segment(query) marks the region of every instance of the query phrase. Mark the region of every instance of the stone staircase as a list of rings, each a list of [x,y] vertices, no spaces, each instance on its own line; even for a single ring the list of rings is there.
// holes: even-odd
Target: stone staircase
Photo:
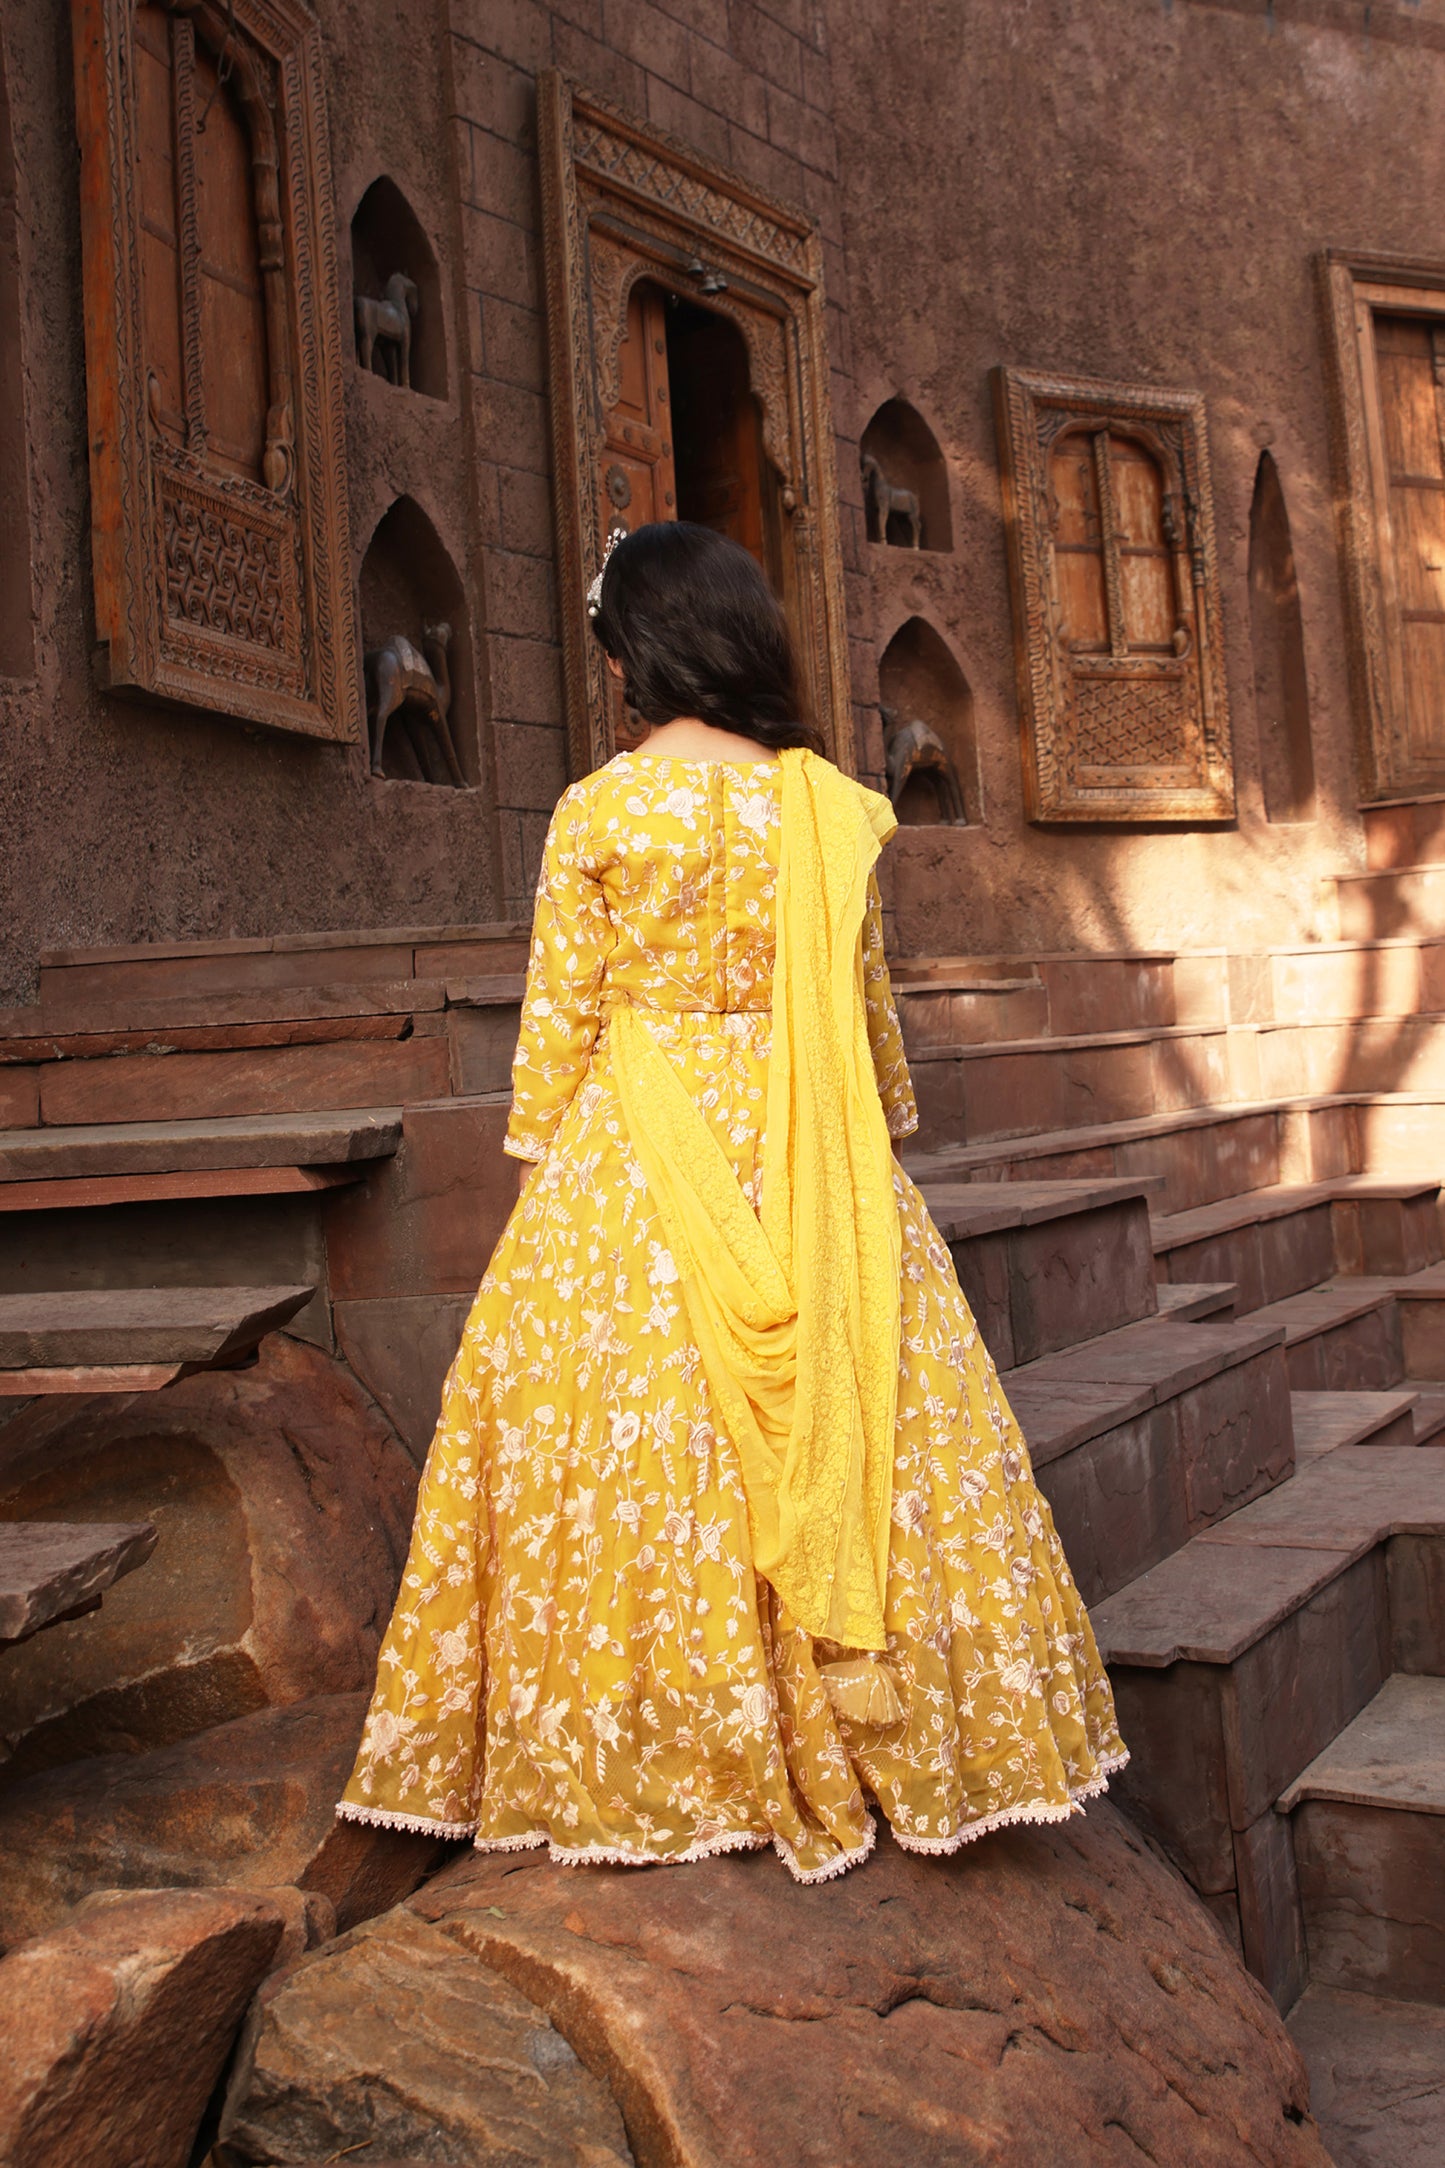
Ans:
[[[1445,1039],[1432,998],[1445,984],[1445,928],[1399,921],[1434,891],[1383,865],[1367,930],[1351,878],[1341,882],[1342,941],[1258,957],[1138,955],[908,960],[895,976],[923,1125],[906,1150],[1005,1380],[1110,1663],[1134,1760],[1118,1789],[1178,1861],[1252,1969],[1327,2053],[1334,1996],[1427,2030],[1445,1983],[1423,1885],[1445,1886],[1445,1794],[1435,1753],[1445,1661],[1445,1452],[1445,1288],[1438,1178],[1445,1163]],[[500,1153],[526,931],[507,925],[54,954],[45,960],[38,1002],[0,1021],[0,1297],[85,1289],[310,1286],[314,1293],[286,1329],[342,1356],[420,1457],[463,1315],[515,1193],[516,1169]]]

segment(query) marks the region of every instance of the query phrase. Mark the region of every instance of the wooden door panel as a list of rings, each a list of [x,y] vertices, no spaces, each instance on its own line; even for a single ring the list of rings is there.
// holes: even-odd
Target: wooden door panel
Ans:
[[[1408,613],[1445,611],[1445,491],[1397,485],[1391,492],[1391,520],[1401,609]]]

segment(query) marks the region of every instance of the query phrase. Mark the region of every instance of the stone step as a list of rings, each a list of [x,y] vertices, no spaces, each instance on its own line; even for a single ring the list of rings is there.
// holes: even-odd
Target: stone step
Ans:
[[[1406,1389],[1375,1392],[1291,1392],[1291,1404],[1296,1460],[1299,1465],[1344,1447],[1366,1444],[1395,1447],[1411,1446],[1417,1442],[1416,1413],[1420,1398],[1418,1391]]]
[[[232,1366],[253,1352],[265,1335],[288,1322],[314,1294],[312,1287],[178,1287],[135,1289],[96,1289],[0,1294],[0,1396],[153,1390],[198,1370]]]
[[[1230,1018],[1233,1023],[1312,1023],[1370,1018],[1410,1018],[1422,1012],[1445,1012],[1445,936],[1422,936],[1316,943],[1270,949],[1259,956],[1232,959]]]
[[[1445,1678],[1393,1673],[1370,1702],[1287,1787],[1277,1805],[1290,1820],[1312,1983],[1445,2005]]]
[[[1191,1536],[1287,1478],[1295,1463],[1280,1334],[1253,1321],[1194,1324],[1160,1316],[1004,1373],[1002,1385],[1023,1429],[1040,1485],[1049,1501],[1075,1576],[1087,1602],[1097,1602],[1181,1548]]]
[[[1231,1318],[1237,1314],[1237,1286],[1234,1282],[1160,1283],[1156,1288],[1159,1314],[1178,1321]]]
[[[1333,878],[1338,908],[1338,933],[1343,940],[1383,938],[1411,934],[1433,934],[1445,931],[1445,866],[1425,863],[1389,868]]]
[[[98,1609],[106,1589],[145,1562],[155,1548],[157,1533],[154,1523],[58,1523],[23,1521],[0,1525],[0,1645],[24,1640],[44,1628]]]
[[[1356,2168],[1438,2168],[1445,2155],[1445,2011],[1439,2007],[1310,1985],[1290,2013],[1286,2022],[1308,2070],[1310,2102],[1331,2160]]]
[[[1048,1034],[1050,1022],[1047,994],[1041,981],[1033,976],[979,977],[942,975],[922,984],[894,983],[895,1000],[907,1053],[911,1060],[931,1047],[1031,1039]]]
[[[1404,1373],[1418,1378],[1445,1381],[1445,1263],[1435,1263],[1413,1273],[1353,1277],[1332,1282],[1332,1290],[1356,1290],[1394,1301],[1398,1309]]]
[[[1431,794],[1409,799],[1390,801],[1360,808],[1365,837],[1367,866],[1373,871],[1445,861],[1445,795]]]
[[[1439,1183],[1434,1180],[1394,1183],[1387,1178],[1351,1176],[1324,1183],[1268,1185],[1212,1204],[1154,1219],[1152,1240],[1159,1269],[1164,1279],[1194,1281],[1227,1275],[1239,1284],[1238,1310],[1243,1313],[1305,1291],[1338,1274],[1414,1273],[1440,1257]]]
[[[267,987],[324,986],[332,983],[517,973],[526,970],[531,926],[518,921],[492,924],[374,929],[365,931],[49,950],[40,959],[39,992],[41,1002],[107,1000],[139,995],[159,999],[237,993]]]
[[[990,980],[1017,980],[1024,977],[1043,988],[1049,1031],[1061,1035],[1222,1021],[1225,1011],[1221,958],[1177,957],[1166,952],[1067,953],[1057,952],[1021,957],[907,957],[890,967],[895,993],[912,995]]]
[[[1401,1336],[1401,1314],[1392,1289],[1353,1279],[1314,1289],[1262,1306],[1249,1314],[1254,1320],[1283,1328],[1290,1388],[1297,1391],[1384,1390],[1398,1384],[1406,1373]]]
[[[353,1164],[388,1157],[396,1151],[403,1130],[400,1110],[383,1105],[328,1111],[191,1121],[126,1121],[0,1131],[0,1184],[230,1171],[248,1169],[294,1169]]]
[[[1402,1389],[1414,1392],[1416,1399],[1414,1414],[1414,1442],[1418,1445],[1445,1443],[1445,1386],[1440,1381],[1407,1377],[1401,1381]]]
[[[1350,1174],[1356,1169],[1359,1102],[1348,1097],[1323,1098],[1183,1110],[1124,1122],[1098,1123],[983,1143],[904,1144],[903,1161],[916,1180],[983,1181],[1145,1176],[1156,1184],[1155,1210],[1172,1214],[1286,1180],[1315,1182]],[[1419,1129],[1426,1111],[1411,1101],[1408,1122],[1415,1159],[1410,1173],[1420,1173]],[[1442,1161],[1445,1157],[1445,1104],[1430,1103],[1430,1116],[1438,1122]]]
[[[929,1184],[922,1191],[933,1221],[950,1249],[962,1286],[996,1364],[1008,1369],[1154,1314],[1158,1308],[1149,1246],[1148,1183],[1137,1179],[1100,1182]]]
[[[920,1124],[917,1142],[925,1150],[1067,1130],[1079,1122],[1109,1123],[1157,1116],[1259,1096],[1239,1087],[1228,1029],[1188,1025],[988,1044],[921,1047],[911,1060]]]
[[[1244,1075],[1242,1032],[1250,1031],[1256,1065],[1254,1090],[1261,1096],[1281,1098],[1329,1092],[1389,1093],[1445,1090],[1445,1014],[1435,1013],[1237,1026],[1238,1069]]]
[[[1114,1681],[1122,1732],[1134,1756],[1118,1788],[1153,1827],[1243,1949],[1247,1962],[1286,2008],[1303,1985],[1307,1962],[1287,1823],[1274,1807],[1289,1786],[1374,1697],[1391,1671],[1445,1672],[1445,1455],[1363,1444],[1322,1454],[1096,1606],[1093,1624]]]

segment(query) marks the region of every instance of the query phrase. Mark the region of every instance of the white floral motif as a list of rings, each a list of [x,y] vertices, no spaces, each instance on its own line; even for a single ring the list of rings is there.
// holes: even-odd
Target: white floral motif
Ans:
[[[754,1576],[739,1460],[709,1397],[678,1274],[626,1136],[610,1067],[606,1016],[614,1001],[638,1002],[756,1206],[771,1033],[772,919],[779,832],[777,779],[760,765],[709,767],[626,755],[569,789],[554,815],[539,892],[507,1150],[546,1164],[526,1186],[494,1255],[448,1379],[403,1582],[345,1814],[510,1848],[547,1842],[558,1859],[685,1859],[772,1841],[801,1880],[825,1879],[868,1855],[874,1828],[851,1752],[818,1674],[819,1655]],[[890,1649],[908,1718],[867,1744],[867,1787],[905,1845],[942,1852],[1007,1821],[1057,1819],[1097,1789],[1121,1755],[1106,1679],[1026,1452],[937,1232],[902,1169],[894,1172],[906,1264],[889,1585]],[[905,1136],[916,1122],[872,888],[862,958],[868,1027],[889,1130]]]

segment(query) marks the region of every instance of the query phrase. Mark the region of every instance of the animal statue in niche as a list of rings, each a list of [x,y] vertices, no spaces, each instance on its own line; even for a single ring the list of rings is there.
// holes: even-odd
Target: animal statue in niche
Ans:
[[[905,546],[918,550],[922,549],[922,518],[918,495],[911,490],[894,485],[884,474],[879,462],[872,454],[864,453],[861,462],[869,538],[882,543],[887,543],[889,519],[897,516],[904,524],[909,535]]]
[[[359,363],[364,370],[384,375],[391,383],[410,388],[412,325],[420,307],[417,284],[399,270],[387,280],[382,299],[359,293],[354,298]],[[378,353],[381,366],[376,370]]]
[[[956,766],[942,739],[930,724],[920,719],[900,719],[887,709],[883,711],[886,733],[885,753],[888,796],[896,812],[909,782],[916,776],[926,777],[933,786],[943,824],[965,825],[967,816]]]
[[[449,661],[451,626],[443,622],[425,627],[421,653],[405,635],[393,634],[381,647],[367,652],[364,659],[370,742],[371,774],[385,778],[385,740],[392,719],[401,718],[421,779],[431,783],[449,782],[454,788],[465,785],[449,721],[452,691]]]

